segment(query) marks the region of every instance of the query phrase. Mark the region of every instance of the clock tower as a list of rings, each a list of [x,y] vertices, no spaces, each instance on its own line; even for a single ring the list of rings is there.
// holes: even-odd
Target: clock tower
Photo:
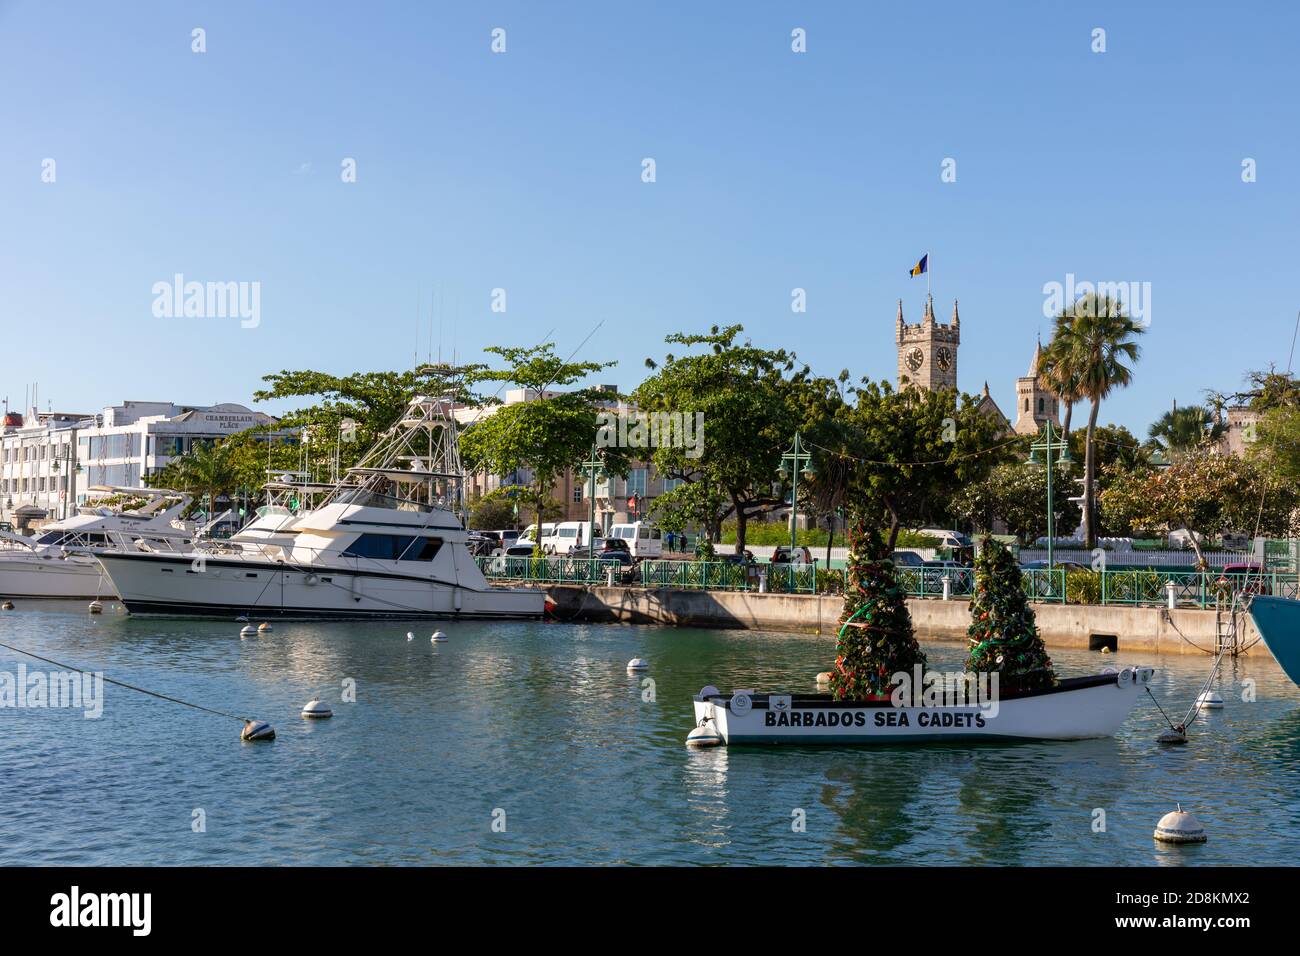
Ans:
[[[911,326],[904,322],[902,304],[899,300],[896,324],[896,342],[898,350],[898,388],[913,386],[928,390],[957,387],[957,353],[960,340],[960,323],[957,304],[955,300],[951,322],[945,325],[937,322],[934,314],[932,297],[927,296],[922,322]]]

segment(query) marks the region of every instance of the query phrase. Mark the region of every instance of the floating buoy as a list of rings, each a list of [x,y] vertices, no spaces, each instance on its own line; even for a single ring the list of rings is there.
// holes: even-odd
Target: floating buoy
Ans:
[[[700,748],[718,746],[725,742],[710,720],[706,722],[694,728],[688,735],[686,742],[687,748]]]
[[[271,632],[273,629],[269,622],[263,622],[258,625],[257,630],[260,633],[264,633]]]
[[[1188,740],[1184,732],[1177,729],[1171,729],[1161,733],[1157,739],[1158,743],[1166,745],[1175,745],[1186,744]]]
[[[13,610],[14,606],[13,602],[7,600],[0,604],[0,609],[5,610]]]
[[[241,638],[246,638],[256,636],[258,632],[256,628],[251,625],[245,625],[239,632]]]
[[[316,698],[312,698],[302,709],[301,714],[304,718],[328,718],[333,716],[332,711],[327,704]]]
[[[272,726],[267,722],[258,720],[246,720],[241,733],[241,739],[247,741],[275,740],[275,732]]]
[[[817,673],[816,678],[817,687],[829,686],[832,676],[831,672],[827,671]]]
[[[88,609],[90,614],[101,614],[103,610],[103,604],[98,600],[94,600],[89,604]]]
[[[406,637],[407,641],[410,642],[414,640],[414,636],[413,632],[407,632]]]
[[[431,636],[431,642],[443,642],[447,640],[447,636],[440,630],[434,632]]]
[[[1107,654],[1111,653],[1111,648],[1107,645],[1103,645],[1100,649],[1100,653]]]
[[[627,668],[628,672],[645,670],[649,668],[650,664],[648,660],[641,658],[633,658],[627,662]]]
[[[1222,709],[1224,705],[1223,699],[1216,691],[1208,690],[1197,696],[1196,705],[1199,709]]]
[[[1203,843],[1207,841],[1207,836],[1198,819],[1192,813],[1182,811],[1179,803],[1178,809],[1163,816],[1155,828],[1153,835],[1155,839],[1163,842],[1179,844],[1196,843]]]

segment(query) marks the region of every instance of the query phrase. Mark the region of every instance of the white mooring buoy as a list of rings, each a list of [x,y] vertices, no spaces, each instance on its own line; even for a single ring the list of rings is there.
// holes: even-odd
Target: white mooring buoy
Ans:
[[[816,677],[816,683],[818,687],[828,687],[831,682],[832,675],[830,671],[825,671],[817,673]]]
[[[1222,709],[1224,705],[1224,701],[1220,694],[1212,690],[1208,690],[1197,696],[1196,705],[1199,709]]]
[[[253,637],[257,635],[257,629],[251,625],[246,625],[240,629],[240,637],[243,638]]]
[[[449,638],[440,630],[434,632],[431,636],[431,642],[437,643],[446,641]]]
[[[406,639],[409,643],[414,640],[414,636],[413,632],[408,631],[406,635]]]
[[[267,722],[258,720],[246,720],[241,733],[241,739],[247,741],[275,740],[275,732],[272,726]]]
[[[329,718],[333,716],[332,711],[327,704],[317,698],[313,698],[302,708],[301,715],[305,718]]]
[[[103,610],[103,604],[98,600],[94,600],[89,604],[88,609],[90,614],[101,614]]]
[[[4,610],[6,611],[14,609],[14,605],[12,601],[5,600],[0,606],[0,610]]]
[[[258,625],[257,630],[260,633],[267,633],[273,631],[272,625],[268,622],[263,622]]]
[[[637,657],[628,661],[626,669],[630,672],[646,670],[650,668],[650,662],[646,659]]]
[[[1158,841],[1177,844],[1202,843],[1207,842],[1207,836],[1198,819],[1192,813],[1182,811],[1180,803],[1178,809],[1163,816],[1155,828],[1153,836]]]
[[[720,734],[713,725],[712,720],[708,720],[694,728],[688,735],[686,742],[687,748],[700,748],[718,746],[722,744],[723,740]]]

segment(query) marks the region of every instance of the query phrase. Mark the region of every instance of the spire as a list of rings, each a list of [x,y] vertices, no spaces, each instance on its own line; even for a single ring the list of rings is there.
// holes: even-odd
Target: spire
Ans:
[[[924,313],[924,320],[934,321],[933,302],[932,295],[927,294]]]
[[[986,399],[991,397],[989,387],[987,380],[985,380],[983,388],[983,395]]]
[[[901,345],[904,337],[904,330],[903,305],[901,297],[898,301],[898,306],[896,324],[896,338],[897,344]]]
[[[959,327],[960,322],[958,308],[958,301],[954,298],[954,305],[952,315],[952,325],[955,327]]]
[[[1039,371],[1042,354],[1041,340],[1039,340],[1032,358],[1027,377],[1036,379],[1039,375]]]

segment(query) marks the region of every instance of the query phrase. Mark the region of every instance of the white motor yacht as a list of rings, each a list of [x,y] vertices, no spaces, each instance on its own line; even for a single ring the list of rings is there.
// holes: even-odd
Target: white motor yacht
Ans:
[[[114,592],[93,553],[108,549],[188,552],[193,547],[196,532],[193,524],[179,520],[192,499],[184,493],[163,489],[94,486],[88,490],[97,494],[127,496],[134,500],[145,499],[143,506],[128,510],[91,504],[79,507],[73,516],[44,525],[36,535],[31,537],[0,530],[0,597],[81,599],[113,596]]]
[[[128,612],[140,614],[306,618],[431,617],[488,618],[541,618],[545,596],[541,590],[494,587],[487,582],[468,549],[463,514],[463,477],[450,401],[418,396],[361,462],[325,491],[313,488],[319,503],[303,511],[268,507],[248,527],[227,541],[203,546],[186,554],[116,551],[97,555]]]

